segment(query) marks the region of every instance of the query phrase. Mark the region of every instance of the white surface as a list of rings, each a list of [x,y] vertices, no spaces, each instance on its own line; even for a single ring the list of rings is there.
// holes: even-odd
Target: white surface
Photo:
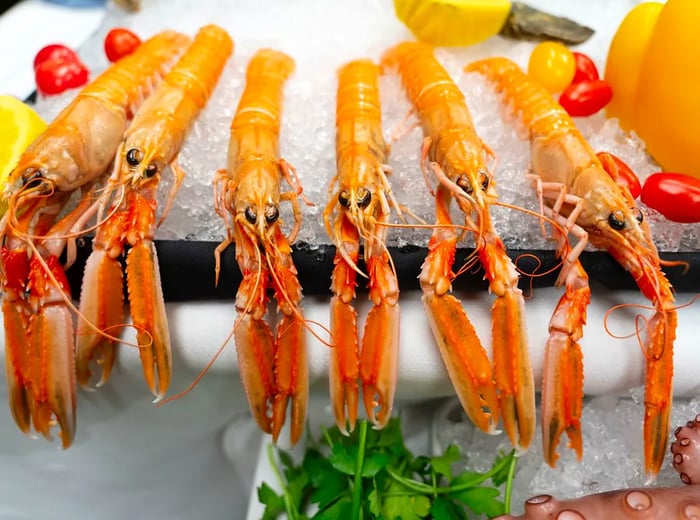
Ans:
[[[13,95],[24,100],[35,90],[34,72],[32,66],[34,57],[39,50],[48,44],[61,43],[73,49],[77,49],[90,37],[103,21],[105,14],[105,7],[70,8],[38,0],[24,0],[11,8],[0,17],[0,55],[2,59],[2,66],[0,70],[0,93]]]
[[[625,394],[629,389],[644,384],[644,359],[636,338],[614,339],[604,329],[605,314],[612,306],[625,303],[647,305],[647,301],[634,291],[610,292],[594,284],[588,320],[581,343],[584,355],[586,394]],[[401,296],[401,334],[397,396],[403,401],[452,395],[453,391],[423,311],[419,292],[404,292]],[[235,316],[233,302],[207,302],[167,305],[173,344],[186,367],[197,371],[206,365],[230,332]],[[700,352],[694,347],[696,338],[700,336],[700,324],[692,307],[679,310],[679,322],[675,353],[676,367],[674,378],[676,396],[691,396],[700,394],[700,379],[697,374]],[[542,373],[543,355],[548,323],[561,291],[553,288],[536,289],[532,298],[526,301],[527,326],[533,370],[538,384]],[[458,294],[477,330],[486,349],[490,352],[490,308],[494,298],[485,294]],[[307,331],[309,350],[309,370],[311,386],[319,392],[327,392],[328,348]],[[616,310],[608,319],[608,327],[615,335],[628,335],[634,332],[636,314],[641,312],[649,316],[649,312],[631,308]],[[329,327],[328,302],[324,297],[308,296],[302,302],[306,318]],[[226,352],[211,369],[211,373],[236,371],[235,347],[231,340]],[[140,363],[135,349],[121,348],[121,364],[136,369]],[[357,305],[361,321],[369,309],[368,301],[358,300]],[[681,295],[678,304],[688,300],[691,296]]]

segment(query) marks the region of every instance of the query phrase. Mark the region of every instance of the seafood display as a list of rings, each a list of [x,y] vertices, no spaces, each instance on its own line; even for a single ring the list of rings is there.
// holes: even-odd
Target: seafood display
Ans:
[[[667,454],[676,336],[678,305],[648,224],[632,193],[617,182],[614,161],[594,152],[613,130],[588,144],[553,92],[544,92],[514,62],[490,57],[464,67],[469,53],[391,37],[368,53],[359,45],[346,55],[330,49],[335,67],[321,68],[297,47],[240,37],[216,25],[203,25],[197,34],[164,31],[145,41],[84,88],[27,150],[4,189],[8,209],[0,218],[0,271],[9,407],[20,431],[49,438],[59,430],[63,449],[75,441],[78,393],[113,382],[117,358],[130,355],[159,406],[182,396],[165,397],[187,372],[179,363],[187,358],[197,364],[219,346],[205,373],[233,338],[238,380],[224,379],[259,428],[276,442],[298,444],[314,416],[308,405],[310,389],[322,388],[323,413],[333,413],[342,434],[351,433],[363,414],[377,431],[387,424],[402,396],[406,363],[434,369],[428,395],[407,387],[411,399],[456,394],[470,422],[487,434],[506,433],[499,441],[523,453],[552,467],[584,455],[583,419],[584,357],[592,327],[642,349],[627,356],[637,365],[615,364],[628,388],[640,382],[645,369],[644,470],[651,484]],[[204,285],[222,301],[220,316],[205,316],[214,340],[182,337],[200,325],[170,313],[169,303],[190,298],[189,267],[177,259],[196,255]],[[598,298],[587,250],[593,248],[622,273],[652,316],[620,319],[624,332],[606,326],[613,309],[633,314],[641,305]],[[674,460],[688,483],[700,479],[685,451],[696,443],[697,423],[674,444]],[[665,490],[608,495],[613,507],[656,508]],[[525,505],[528,516],[569,509],[590,514],[584,505],[542,496]],[[493,84],[520,119],[528,142],[500,119]],[[523,220],[545,242],[551,251],[512,230]],[[528,272],[518,261],[526,248],[545,268]],[[560,459],[559,446],[566,435],[572,452]],[[669,491],[692,503],[696,490]],[[541,422],[537,423],[536,391],[541,392]],[[587,124],[609,124],[601,113]],[[171,241],[183,221],[186,233]],[[600,374],[589,366],[588,383]],[[542,430],[543,456],[539,451],[538,427]]]
[[[11,174],[5,189],[8,208],[1,221],[3,310],[10,407],[19,429],[28,434],[32,429],[50,439],[53,423],[58,423],[63,448],[70,446],[75,435],[76,392],[73,349],[74,337],[69,286],[59,259],[69,238],[75,238],[74,230],[84,228],[91,214],[86,206],[96,182],[108,170],[132,115],[140,104],[189,43],[189,38],[173,31],[165,31],[150,38],[133,54],[114,64],[81,91],[78,95],[28,148]],[[76,189],[84,200],[59,222],[55,221]],[[68,248],[68,265],[75,254]]]
[[[630,489],[624,489],[584,496],[577,499],[559,500],[548,494],[535,496],[525,501],[524,514],[519,516],[505,515],[494,517],[499,520],[534,520],[556,518],[567,518],[583,520],[601,518],[613,518],[656,519],[663,518],[690,519],[697,518],[700,513],[700,488],[698,481],[700,466],[700,414],[685,425],[676,429],[674,433],[676,439],[672,444],[673,464],[685,486]]]
[[[341,431],[352,430],[357,419],[358,379],[362,380],[362,390],[366,413],[376,427],[383,427],[390,418],[396,384],[400,313],[398,301],[399,285],[386,242],[391,211],[401,212],[388,180],[387,149],[382,132],[378,81],[380,68],[370,60],[356,60],[342,67],[338,74],[336,121],[337,173],[330,183],[328,204],[324,212],[324,222],[328,233],[336,247],[332,282],[331,315],[331,331],[336,343],[331,351],[330,392],[336,420]],[[366,321],[360,351],[358,343],[357,314],[353,306],[358,275],[368,278],[369,297],[373,304]],[[361,244],[367,273],[363,273],[358,266]]]
[[[97,327],[93,330],[81,323],[76,336],[76,369],[78,382],[84,386],[90,382],[90,361],[96,360],[101,370],[100,385],[108,380],[115,358],[116,339],[113,334],[124,321],[123,284],[122,266],[119,260],[129,246],[126,258],[126,278],[129,307],[133,325],[137,331],[137,339],[146,381],[151,392],[160,400],[168,390],[172,367],[170,340],[161,285],[157,254],[153,242],[156,228],[165,218],[185,175],[177,163],[177,157],[187,132],[208,100],[233,50],[233,43],[227,32],[214,24],[201,28],[186,51],[139,110],[125,134],[116,154],[113,171],[97,202],[98,225],[93,243],[93,251],[87,260],[80,299],[80,319]],[[161,178],[168,165],[175,178],[166,206],[156,222],[157,194]]]
[[[660,468],[666,450],[672,397],[673,351],[677,322],[677,315],[672,288],[661,268],[662,264],[645,218],[627,189],[620,187],[605,169],[570,117],[539,84],[533,81],[515,64],[506,58],[491,58],[467,65],[467,70],[484,74],[512,108],[526,130],[531,143],[531,161],[538,193],[555,218],[561,217],[563,227],[579,239],[563,264],[574,261],[589,240],[596,247],[606,250],[633,276],[641,291],[654,305],[656,313],[644,323],[647,331],[643,346],[646,362],[644,438],[645,452],[645,470],[649,479],[653,481]],[[555,380],[570,379],[580,382],[580,362],[575,340],[585,306],[580,302],[579,320],[566,323],[561,332],[569,336],[568,329],[575,333],[550,346],[561,355],[549,362],[557,365],[550,373]],[[573,431],[574,444],[579,443],[575,413],[561,413],[555,399],[543,425],[549,438],[546,442],[549,462],[554,462],[557,457],[553,453],[562,430]],[[580,390],[574,390],[568,394],[560,395],[557,399],[580,398]],[[583,278],[577,277],[583,287]]]
[[[430,241],[428,254],[419,277],[426,314],[453,384],[466,413],[478,427],[487,432],[494,432],[500,414],[511,442],[520,450],[528,449],[535,431],[535,392],[525,327],[523,294],[518,285],[519,276],[493,224],[489,207],[497,202],[493,171],[488,162],[494,155],[476,132],[462,93],[433,54],[433,48],[421,42],[404,42],[386,52],[381,61],[386,70],[396,67],[423,127],[424,141],[422,157],[424,175],[436,205],[436,226]],[[450,293],[454,273],[452,269],[458,240],[464,233],[452,224],[449,207],[452,198],[462,212],[466,229],[474,232],[475,249],[469,263],[480,262],[491,291],[496,296],[492,309],[493,371],[487,354],[460,301]],[[437,180],[437,186],[433,189],[431,175]]]
[[[280,122],[284,83],[296,68],[293,59],[282,52],[270,49],[261,49],[253,56],[247,68],[246,85],[232,122],[227,167],[214,174],[215,211],[225,222],[228,237],[216,248],[216,279],[221,269],[221,253],[230,245],[235,243],[237,261],[243,278],[238,288],[235,304],[238,315],[233,328],[242,382],[254,417],[261,429],[277,440],[285,421],[288,403],[290,410],[290,442],[295,444],[303,433],[308,396],[306,337],[306,324],[300,304],[302,292],[291,254],[291,246],[301,225],[301,213],[298,200],[303,191],[293,167],[280,158],[279,147]],[[281,315],[275,333],[265,320],[269,298],[268,291],[273,292]],[[294,224],[289,233],[285,235],[280,217],[281,202],[289,202],[293,210]],[[290,186],[291,191],[282,191],[283,180]]]

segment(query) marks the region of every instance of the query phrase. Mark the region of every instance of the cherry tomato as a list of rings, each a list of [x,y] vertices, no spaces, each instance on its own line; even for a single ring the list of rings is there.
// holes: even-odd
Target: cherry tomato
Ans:
[[[639,179],[630,167],[623,161],[611,153],[607,152],[598,152],[597,156],[606,172],[613,178],[617,184],[628,189],[633,199],[637,199],[640,196],[642,189]]]
[[[136,34],[125,28],[116,28],[109,31],[105,38],[104,45],[105,54],[110,62],[114,62],[131,53],[141,44],[141,40]]]
[[[563,91],[572,82],[576,69],[576,62],[572,52],[564,45],[560,43],[551,41],[546,41],[537,45],[533,50],[530,56],[528,64],[528,74],[540,83],[551,93],[558,93]]]
[[[51,44],[42,48],[36,55],[33,62],[33,66],[35,71],[39,65],[45,61],[68,61],[79,60],[77,53],[68,47],[62,44]]]
[[[646,205],[658,211],[671,221],[682,223],[689,223],[700,222],[700,179],[687,174],[662,172],[653,174],[647,178],[642,188],[641,199]]]
[[[603,80],[585,80],[574,84],[566,88],[559,98],[560,105],[573,117],[582,117],[589,116],[596,113],[608,104],[612,98],[612,90],[609,84]]]
[[[587,80],[591,81],[600,79],[599,72],[594,62],[590,57],[580,52],[574,51],[573,54],[576,64],[576,68],[572,83],[572,84]]]
[[[84,85],[88,82],[89,76],[89,72],[86,66],[80,60],[51,60],[42,62],[38,65],[35,71],[35,79],[38,91],[45,95],[54,95],[59,94],[69,89],[79,87]]]

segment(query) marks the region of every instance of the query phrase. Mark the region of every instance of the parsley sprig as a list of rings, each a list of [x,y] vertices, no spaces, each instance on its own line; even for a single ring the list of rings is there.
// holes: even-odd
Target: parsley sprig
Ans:
[[[300,464],[296,464],[289,452],[268,446],[268,458],[282,490],[279,494],[267,482],[258,487],[258,499],[265,506],[263,520],[274,520],[286,512],[288,520],[326,520],[344,518],[352,520],[390,519],[414,520],[427,519],[441,520],[468,519],[470,514],[492,517],[509,512],[511,491],[515,471],[516,459],[514,452],[498,455],[491,469],[483,473],[465,470],[453,475],[453,468],[463,457],[457,445],[452,444],[439,456],[415,456],[405,447],[399,418],[392,418],[383,430],[369,429],[367,421],[360,421],[358,428],[349,436],[342,435],[336,426],[323,431],[320,441],[308,439],[305,453]],[[505,484],[504,499],[500,499],[500,487]]]

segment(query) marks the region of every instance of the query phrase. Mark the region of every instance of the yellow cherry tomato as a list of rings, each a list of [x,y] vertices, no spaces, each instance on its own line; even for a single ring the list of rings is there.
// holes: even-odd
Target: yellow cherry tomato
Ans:
[[[534,79],[544,86],[548,91],[554,94],[562,91],[571,84],[576,70],[576,61],[572,52],[564,45],[558,42],[546,41],[537,45],[531,53],[528,65],[528,74]]]
[[[626,130],[633,129],[634,123],[635,101],[639,80],[641,65],[658,18],[664,4],[659,2],[644,2],[631,9],[624,18],[617,30],[611,42],[606,63],[604,78],[612,88],[613,98],[605,109],[607,117],[617,117],[622,128]]]

